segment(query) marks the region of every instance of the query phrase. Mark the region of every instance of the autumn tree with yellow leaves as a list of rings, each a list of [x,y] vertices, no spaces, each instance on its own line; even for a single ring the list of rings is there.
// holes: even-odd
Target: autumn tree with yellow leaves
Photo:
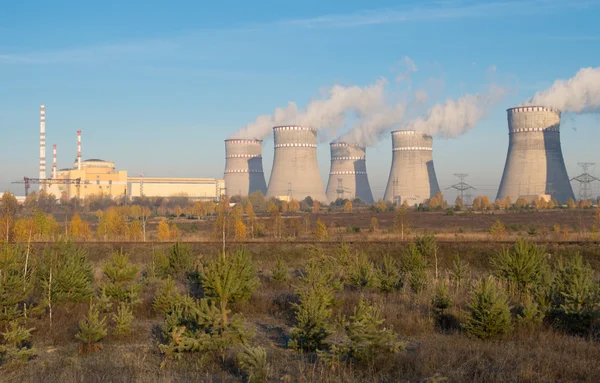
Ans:
[[[166,241],[170,240],[171,235],[171,231],[169,225],[167,221],[163,219],[159,224],[157,230],[157,237],[159,241]]]
[[[347,201],[344,205],[344,209],[343,207],[344,212],[348,212],[346,213],[352,212],[353,208],[353,205],[351,201]]]
[[[318,201],[314,199],[312,207],[312,212],[314,213],[318,213],[320,210],[320,205]]]
[[[240,241],[241,241],[245,240],[247,235],[246,230],[246,226],[242,220],[241,219],[237,219],[235,225],[235,240]]]
[[[248,200],[246,204],[245,212],[247,217],[247,225],[246,223],[248,234],[253,238],[254,236],[254,229],[256,225],[256,214],[255,214],[253,206],[250,200]]]
[[[294,212],[298,212],[300,209],[300,205],[299,201],[295,200],[296,199],[291,199],[288,205],[288,211],[294,213]]]
[[[313,234],[315,240],[320,241],[325,241],[327,240],[329,235],[327,226],[326,226],[324,222],[319,219],[318,219],[316,223],[315,228]]]
[[[442,194],[439,190],[438,192],[436,192],[434,196],[430,198],[428,204],[431,209],[439,209],[446,208],[446,203]]]

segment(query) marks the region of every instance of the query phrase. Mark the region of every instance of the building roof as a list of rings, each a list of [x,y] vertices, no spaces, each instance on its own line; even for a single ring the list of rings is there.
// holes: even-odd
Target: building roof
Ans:
[[[81,162],[108,162],[100,159],[99,159],[88,159]]]

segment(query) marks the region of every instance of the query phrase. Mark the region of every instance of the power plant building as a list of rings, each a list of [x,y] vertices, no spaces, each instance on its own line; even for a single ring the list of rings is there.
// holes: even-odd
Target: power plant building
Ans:
[[[410,205],[419,204],[425,202],[440,191],[434,167],[432,155],[432,136],[411,130],[392,131],[393,158],[388,182],[384,196],[384,200],[399,204],[406,202]]]
[[[58,198],[65,196],[70,199],[76,197],[83,199],[93,195],[97,196],[101,195],[113,198],[126,197],[130,198],[149,197],[165,197],[184,196],[198,200],[216,200],[224,193],[224,181],[211,178],[179,178],[157,177],[128,177],[127,170],[116,170],[113,162],[96,159],[81,161],[81,171],[75,165],[73,169],[63,169],[57,171],[57,180],[72,180],[68,183],[53,183],[51,178],[47,180],[48,188],[47,192],[53,194]]]
[[[96,159],[90,159],[80,162],[76,161],[73,168],[58,170],[56,180],[73,180],[73,183],[52,183],[52,179],[48,179],[48,192],[59,198],[64,195],[68,198],[72,198],[77,197],[83,199],[91,195],[105,195],[113,198],[125,196],[127,191],[127,171],[121,170],[116,170],[113,162]]]
[[[268,186],[267,196],[287,200],[291,199],[302,200],[309,196],[314,200],[326,203],[327,199],[319,171],[317,157],[317,132],[309,127],[297,126],[278,126],[273,128],[274,134],[274,157],[272,171]]]
[[[72,168],[57,170],[57,160],[56,145],[53,146],[53,161],[51,178],[47,178],[45,152],[46,143],[45,114],[45,108],[42,104],[40,115],[40,172],[39,181],[41,188],[54,195],[58,198],[76,198],[85,199],[91,196],[107,196],[111,198],[162,197],[186,196],[192,199],[203,200],[218,200],[225,192],[225,181],[212,178],[183,178],[161,177],[128,177],[127,170],[117,170],[114,162],[97,159],[82,160],[81,141],[81,130],[77,131],[77,158]]]
[[[574,194],[569,179],[563,157],[560,140],[560,111],[551,108],[539,106],[525,106],[507,109],[507,114],[509,134],[509,143],[507,157],[504,170],[497,197],[503,201],[508,196],[513,202],[520,197],[530,200],[536,200],[545,195],[549,195],[560,203],[565,203],[570,199],[574,199]]]
[[[215,200],[225,193],[225,184],[223,180],[219,180],[212,178],[172,178],[150,177],[128,177],[128,195],[132,198],[140,197],[144,196],[149,197],[162,197],[185,196],[192,199],[199,200]]]
[[[267,192],[267,186],[265,180],[262,161],[262,141],[253,139],[229,139],[225,140],[226,158],[226,164],[224,174],[224,178],[226,194],[230,196],[247,196],[259,190],[264,196]]]
[[[331,156],[331,165],[328,182],[326,190],[326,195],[329,202],[333,202],[339,199],[352,199],[359,198],[362,202],[370,203],[374,202],[372,193],[368,179],[366,165],[366,153],[365,148],[358,145],[352,145],[342,142],[333,142],[330,144]]]

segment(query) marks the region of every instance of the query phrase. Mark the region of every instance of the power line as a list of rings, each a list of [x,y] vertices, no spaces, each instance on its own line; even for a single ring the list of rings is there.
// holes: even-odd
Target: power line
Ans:
[[[294,191],[292,187],[292,183],[290,182],[288,182],[288,186],[287,193],[288,202],[292,201],[293,197],[293,191]]]
[[[446,188],[446,190],[450,189],[454,189],[458,191],[459,191],[461,200],[462,200],[464,204],[464,192],[468,190],[473,189],[474,191],[475,188],[465,183],[464,180],[468,175],[469,174],[461,173],[455,173],[454,176],[458,177],[460,181],[459,183],[449,186],[451,187]],[[467,196],[470,197],[470,194]]]
[[[577,163],[582,169],[582,174],[579,175],[571,179],[571,181],[579,182],[580,186],[578,200],[588,200],[592,199],[592,193],[591,186],[592,182],[596,181],[600,181],[599,179],[589,174],[588,171],[589,168],[595,165],[595,163],[587,162]]]
[[[343,186],[343,178],[339,178],[337,179],[338,183],[336,190],[337,195],[337,199],[345,199],[345,197],[344,197],[346,192],[350,193],[350,189]]]

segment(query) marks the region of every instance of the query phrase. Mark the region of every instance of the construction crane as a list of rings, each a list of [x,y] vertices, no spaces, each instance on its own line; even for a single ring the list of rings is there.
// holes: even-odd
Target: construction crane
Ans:
[[[48,185],[56,184],[67,185],[76,185],[77,191],[77,197],[80,198],[80,192],[81,178],[73,179],[46,179],[32,178],[24,177],[23,181],[16,181],[11,183],[16,184],[24,184],[25,190],[25,195],[27,198],[31,184]]]

